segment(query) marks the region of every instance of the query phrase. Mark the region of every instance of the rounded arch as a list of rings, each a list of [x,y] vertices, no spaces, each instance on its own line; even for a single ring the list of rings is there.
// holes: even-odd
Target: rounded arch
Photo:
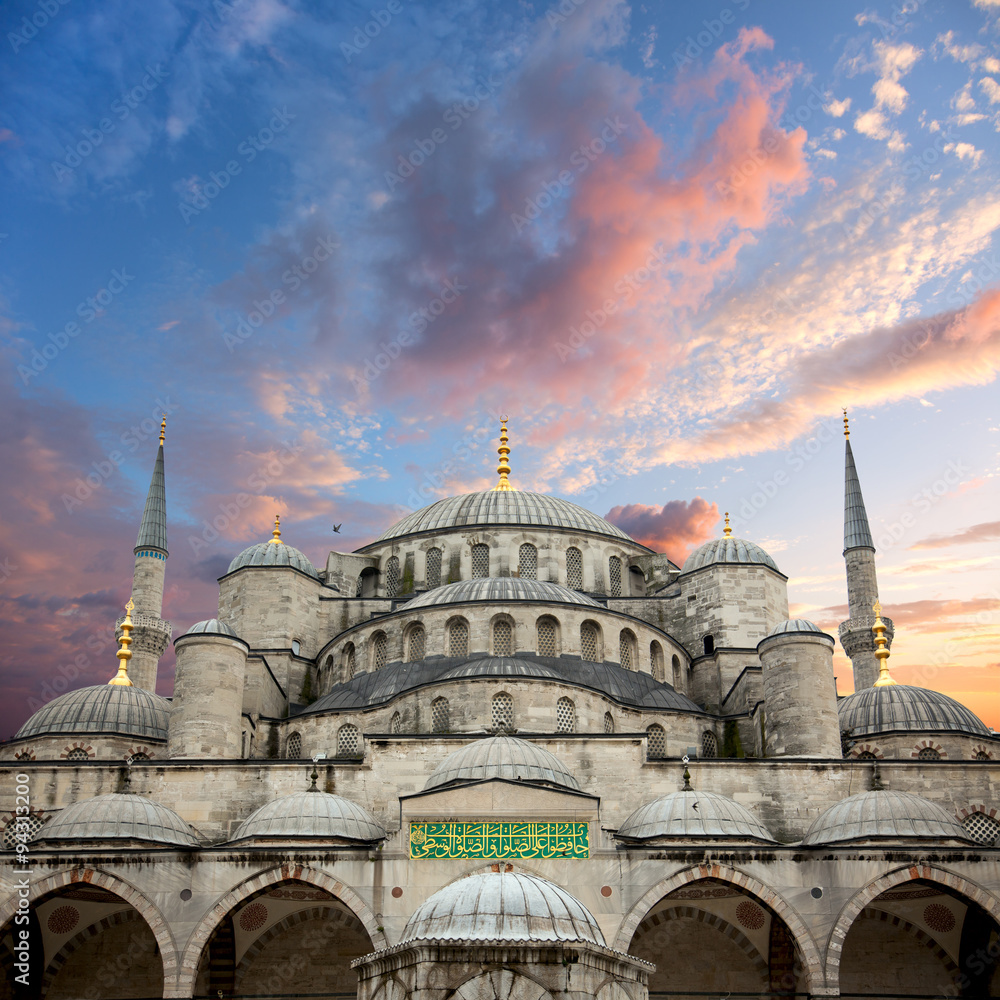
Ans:
[[[404,662],[410,663],[423,661],[426,654],[426,631],[422,622],[413,622],[404,629]]]
[[[516,650],[515,635],[515,623],[512,617],[506,613],[499,613],[490,620],[490,654],[494,656],[513,656]]]
[[[461,616],[455,616],[448,619],[445,627],[447,648],[446,655],[451,656],[467,656],[469,652],[469,642],[470,632],[468,620]]]
[[[355,890],[325,873],[299,864],[290,862],[254,875],[219,898],[199,921],[185,945],[176,996],[193,996],[202,952],[216,926],[225,916],[245,899],[261,890],[285,881],[293,880],[307,883],[328,892],[347,907],[364,927],[377,951],[389,946],[372,910]]]
[[[550,614],[543,614],[535,622],[536,636],[536,649],[537,655],[554,657],[559,655],[561,651],[561,627],[557,618]]]
[[[158,908],[132,884],[110,873],[97,869],[78,867],[53,874],[38,881],[29,887],[29,903],[36,903],[44,897],[57,894],[60,889],[82,883],[97,886],[115,894],[134,908],[146,923],[153,935],[159,948],[162,962],[165,991],[176,976],[178,969],[178,950],[169,927]],[[13,898],[0,906],[0,928],[5,928],[14,916],[18,903],[18,897],[15,893]]]
[[[925,864],[914,864],[885,873],[858,890],[842,909],[831,932],[827,947],[825,967],[828,981],[838,982],[844,942],[851,927],[861,913],[870,903],[887,890],[904,883],[920,879],[936,883],[958,892],[975,902],[1000,924],[1000,900],[983,888],[948,870]]]
[[[627,953],[632,939],[639,925],[658,902],[672,892],[688,883],[708,878],[729,882],[758,898],[783,920],[803,960],[806,990],[811,991],[813,987],[823,983],[823,965],[819,950],[804,922],[785,900],[772,889],[743,871],[715,863],[699,865],[676,873],[655,884],[628,910],[620,925],[612,948]]]

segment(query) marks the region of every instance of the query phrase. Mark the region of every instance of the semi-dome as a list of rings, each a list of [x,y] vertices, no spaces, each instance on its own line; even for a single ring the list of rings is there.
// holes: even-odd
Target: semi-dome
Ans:
[[[799,618],[795,619],[789,619],[781,622],[768,632],[768,637],[776,635],[791,633],[811,633],[823,635],[827,634],[818,626],[814,623],[806,619]]]
[[[579,791],[579,785],[576,779],[556,756],[531,742],[510,736],[499,735],[477,740],[449,755],[435,769],[425,784],[425,791],[462,781],[476,781],[494,778],[541,782]]]
[[[408,515],[384,532],[373,544],[414,534],[445,531],[460,527],[499,525],[560,528],[600,535],[639,545],[624,532],[603,518],[572,502],[549,495],[519,490],[485,490],[442,499]]]
[[[278,798],[258,808],[238,828],[231,841],[238,841],[254,838],[276,838],[282,840],[294,838],[323,839],[339,839],[357,842],[369,843],[385,839],[386,831],[366,809],[343,797],[314,790],[308,790]]]
[[[942,693],[911,685],[892,684],[881,687],[868,688],[845,697],[838,704],[840,727],[855,737],[886,732],[948,731],[977,736],[992,737],[992,733],[968,708]]]
[[[667,838],[689,839],[694,838],[729,838],[775,843],[769,831],[744,807],[727,796],[709,792],[686,789],[658,798],[634,811],[616,831],[616,839],[628,841],[645,841]]]
[[[183,635],[206,634],[211,634],[222,635],[235,638],[239,638],[236,632],[227,624],[215,618],[198,622],[191,626]]]
[[[551,582],[513,578],[483,577],[460,581],[430,590],[406,603],[404,610],[475,601],[503,602],[514,601],[552,602],[602,608],[599,603],[581,593]]]
[[[823,845],[841,842],[879,838],[925,838],[969,841],[969,835],[952,815],[936,803],[915,794],[887,789],[877,789],[848,797],[824,811],[812,824],[802,842],[803,845]]]
[[[41,828],[35,839],[41,841],[64,840],[76,842],[82,840],[123,840],[148,842],[163,845],[191,847],[198,846],[198,842],[185,821],[174,811],[141,795],[133,793],[109,793],[73,803],[61,811],[47,824]]]
[[[716,564],[764,565],[780,573],[776,564],[770,555],[759,546],[750,541],[733,537],[725,537],[709,541],[696,549],[687,557],[682,569],[682,574]]]
[[[78,689],[64,694],[50,702],[29,718],[16,734],[15,739],[53,735],[85,734],[90,735],[119,735],[144,740],[167,740],[169,705],[168,699],[134,686],[101,684]]]
[[[605,947],[605,940],[595,919],[583,904],[559,886],[538,876],[518,872],[490,873],[468,876],[438,891],[418,907],[408,921],[401,936],[401,942],[420,940],[500,942],[556,941],[583,942]]]

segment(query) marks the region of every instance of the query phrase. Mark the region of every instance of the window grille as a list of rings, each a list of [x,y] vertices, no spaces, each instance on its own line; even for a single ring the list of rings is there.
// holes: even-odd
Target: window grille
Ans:
[[[472,577],[489,577],[489,546],[485,544],[477,544],[472,547]]]
[[[651,759],[662,758],[666,757],[666,746],[665,733],[664,728],[657,724],[653,724],[647,728],[647,757]]]
[[[75,748],[69,752],[66,757],[67,760],[89,760],[90,756],[87,751],[81,748]]]
[[[391,598],[397,596],[399,585],[399,560],[395,555],[389,558],[386,567],[386,576],[385,589],[386,597]]]
[[[378,671],[386,665],[388,652],[388,641],[386,635],[381,632],[377,632],[372,638],[372,645],[373,649],[372,660],[372,667],[374,671]]]
[[[582,554],[580,550],[574,547],[572,547],[567,550],[566,556],[567,576],[567,585],[568,589],[583,590]]]
[[[976,752],[973,759],[977,761],[988,761],[992,759],[989,753],[983,750]]]
[[[862,760],[873,761],[878,759],[876,754],[871,751],[860,751],[856,756],[856,760]]]
[[[662,649],[658,642],[652,641],[650,644],[650,653],[651,671],[655,680],[662,682],[665,680],[664,673],[664,661]]]
[[[630,670],[634,669],[633,662],[633,650],[631,634],[626,630],[622,630],[620,634],[620,664],[623,669]]]
[[[359,575],[357,580],[355,597],[359,599],[362,595],[363,585],[363,577]]]
[[[716,758],[718,754],[718,749],[717,738],[714,732],[709,731],[705,731],[702,736],[701,743],[701,756],[704,758]]]
[[[432,731],[436,733],[444,733],[449,731],[450,725],[450,719],[449,704],[447,698],[439,697],[432,702],[431,711]]]
[[[29,843],[45,823],[36,813],[32,813],[27,816],[17,817],[8,822],[4,829],[2,841],[5,850],[14,850],[17,843]]]
[[[581,626],[581,657],[584,661],[591,662],[599,662],[598,637],[597,627],[592,622],[584,622]]]
[[[289,759],[299,759],[302,755],[302,747],[301,734],[294,732],[288,736],[286,751],[286,757]]]
[[[417,625],[411,628],[408,635],[408,662],[418,662],[424,659],[425,654],[426,634],[423,626]]]
[[[975,812],[965,819],[963,824],[970,838],[979,844],[992,845],[1000,835],[1000,823],[994,818],[983,812]]]
[[[494,731],[510,731],[513,727],[513,699],[508,693],[499,693],[492,698],[492,727]]]
[[[426,584],[429,590],[441,586],[442,550],[436,547],[428,550],[426,557]]]
[[[469,627],[467,622],[463,620],[456,620],[450,624],[448,632],[448,651],[450,656],[464,656],[468,655],[469,647]]]
[[[504,619],[500,619],[494,623],[493,630],[493,656],[513,656],[513,651],[512,627],[510,622]]]
[[[606,712],[604,718],[604,732],[607,734],[611,734],[615,732],[615,726],[613,717],[610,712]]]
[[[924,747],[918,752],[917,757],[918,760],[940,760],[941,756],[939,752],[932,747]]]
[[[537,551],[535,546],[529,543],[523,543],[519,549],[519,575],[521,579],[537,579]]]
[[[356,666],[356,653],[354,643],[349,643],[345,649],[345,665],[344,669],[345,675],[345,680],[350,680],[355,676]]]
[[[617,557],[609,557],[609,573],[610,595],[616,597],[622,596],[622,565],[621,560]]]
[[[140,751],[131,755],[132,761],[139,761],[150,760],[151,758],[147,753]]]
[[[557,652],[556,634],[557,636],[556,622],[550,618],[541,618],[537,624],[537,652],[539,656],[555,657]]]
[[[576,731],[576,727],[575,706],[572,700],[568,698],[562,697],[557,701],[557,732],[571,733]]]
[[[356,726],[349,724],[340,727],[338,732],[337,757],[348,757],[360,755],[360,745],[359,732]]]
[[[390,722],[390,733],[395,734],[399,734],[401,731],[401,719],[399,711],[393,713]]]
[[[26,750],[16,754],[14,759],[18,761],[32,761],[32,756],[30,751]]]

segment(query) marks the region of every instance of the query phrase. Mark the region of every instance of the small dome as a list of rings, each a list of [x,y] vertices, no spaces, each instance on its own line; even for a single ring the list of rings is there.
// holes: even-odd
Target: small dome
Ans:
[[[246,549],[233,559],[227,571],[227,574],[248,566],[290,567],[301,571],[318,580],[318,572],[307,557],[299,550],[282,542],[276,542],[272,540],[254,545]]]
[[[814,623],[805,619],[790,619],[782,622],[775,626],[768,634],[770,636],[789,633],[813,633],[823,635],[828,635]]]
[[[881,789],[853,795],[837,803],[823,812],[812,824],[802,842],[803,845],[823,845],[841,842],[879,838],[899,839],[904,838],[953,839],[968,841],[968,834],[952,815],[939,805],[921,796],[900,791]]]
[[[477,740],[449,755],[435,769],[425,784],[425,791],[461,781],[476,781],[494,778],[541,782],[579,791],[579,783],[561,761],[548,751],[528,741],[509,736],[500,735]]]
[[[989,737],[994,735],[968,708],[944,694],[916,686],[894,684],[882,687],[865,689],[843,698],[838,705],[840,728],[855,737],[884,732],[946,731]]]
[[[576,941],[605,946],[605,941],[597,922],[585,906],[558,885],[540,877],[522,873],[490,873],[467,876],[438,891],[418,907],[408,921],[401,936],[401,942],[420,940],[443,941]]]
[[[145,740],[167,741],[169,703],[167,699],[134,686],[101,684],[85,687],[60,696],[42,708],[28,719],[16,734],[15,739],[53,735],[85,734],[90,735],[120,735]]]
[[[524,601],[571,604],[602,608],[599,603],[581,593],[550,582],[512,578],[495,578],[485,577],[461,581],[433,589],[424,593],[405,604],[402,610],[410,610],[418,608],[475,601],[504,602],[509,601]]]
[[[724,795],[704,791],[684,790],[661,797],[637,809],[628,817],[615,834],[616,839],[642,841],[663,838],[734,838],[775,843],[774,839],[769,832],[746,808]]]
[[[189,628],[183,635],[203,634],[213,634],[239,638],[236,632],[227,624],[217,619],[210,619],[196,623]]]
[[[385,830],[366,809],[338,795],[315,791],[305,791],[281,797],[265,804],[252,813],[238,828],[231,841],[237,841],[252,838],[274,838],[285,840],[290,838],[339,839],[368,843],[384,839],[387,835]]]
[[[623,531],[601,517],[572,502],[549,495],[519,490],[501,491],[486,490],[442,499],[405,517],[382,534],[373,544],[425,532],[441,533],[454,528],[481,525],[517,525],[561,528],[601,535],[638,544]]]
[[[133,840],[168,845],[192,847],[199,846],[187,823],[174,811],[141,795],[133,793],[109,793],[71,804],[57,814],[51,822],[41,828],[36,840]]]
[[[725,537],[705,543],[690,554],[683,565],[682,573],[686,573],[715,564],[753,564],[766,566],[780,573],[772,557],[755,543],[734,537]]]

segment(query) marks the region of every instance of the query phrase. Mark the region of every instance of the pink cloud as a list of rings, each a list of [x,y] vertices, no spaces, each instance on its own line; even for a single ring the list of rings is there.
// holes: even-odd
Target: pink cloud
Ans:
[[[693,549],[713,536],[715,526],[719,520],[718,506],[696,496],[691,501],[673,500],[660,507],[642,504],[616,505],[605,515],[606,519],[643,544],[665,554],[680,567]]]

